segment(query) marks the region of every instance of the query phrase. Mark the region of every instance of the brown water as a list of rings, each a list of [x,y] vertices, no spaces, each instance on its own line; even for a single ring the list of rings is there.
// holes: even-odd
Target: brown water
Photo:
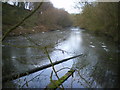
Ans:
[[[3,47],[3,58],[2,62],[3,66],[3,76],[9,75],[13,73],[23,72],[50,63],[44,52],[43,47],[47,47],[50,56],[53,62],[57,61],[77,55],[82,54],[84,54],[84,56],[73,59],[62,63],[57,65],[55,65],[55,69],[58,70],[65,67],[73,68],[77,70],[74,74],[74,78],[72,76],[66,80],[62,85],[66,88],[84,88],[88,87],[97,88],[105,88],[110,87],[108,88],[118,87],[118,81],[117,83],[118,77],[118,55],[120,52],[118,49],[116,44],[110,41],[105,39],[104,37],[96,36],[94,34],[90,34],[86,31],[82,29],[76,28],[72,27],[74,28],[69,28],[65,30],[59,30],[48,32],[43,32],[36,34],[31,35],[27,35],[27,37],[31,38],[33,41],[40,45],[40,49],[36,48],[34,47],[36,47],[33,43],[22,36],[14,37],[9,37],[3,42],[5,43],[9,43],[11,45],[4,45],[3,43],[2,49]],[[29,88],[45,88],[50,82],[50,76],[52,71],[51,67],[20,78],[3,84],[3,87],[9,87],[22,88],[20,87]],[[59,72],[58,73],[59,77],[63,76],[69,69],[64,69]],[[53,80],[58,80],[53,72],[53,77],[52,75]],[[27,46],[33,46],[31,47],[25,47]]]

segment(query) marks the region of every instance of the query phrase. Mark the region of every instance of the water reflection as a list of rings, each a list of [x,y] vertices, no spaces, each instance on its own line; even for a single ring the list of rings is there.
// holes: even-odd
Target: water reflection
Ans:
[[[78,30],[76,31],[72,31],[70,35],[66,40],[61,43],[57,44],[59,45],[54,48],[65,50],[63,51],[65,51],[69,52],[75,54],[73,53],[80,52],[82,53],[83,52],[82,48],[83,50],[82,45],[82,40],[81,31],[80,30],[75,28],[75,30]],[[72,30],[74,30],[73,28]],[[78,32],[79,32],[79,33],[78,34]],[[78,50],[78,48],[79,48],[79,49]],[[78,54],[79,54],[80,53],[78,53]]]
[[[41,47],[47,46],[48,47],[49,46],[48,50],[51,58],[53,62],[61,60],[73,56],[78,55],[82,53],[86,56],[80,57],[67,61],[55,66],[55,69],[58,70],[62,68],[69,67],[69,68],[73,67],[77,70],[74,74],[74,77],[70,77],[67,81],[63,83],[64,87],[66,88],[70,87],[77,88],[96,87],[94,88],[113,87],[117,87],[117,78],[118,80],[117,74],[117,70],[118,66],[117,61],[117,49],[115,45],[111,42],[107,41],[103,38],[101,37],[97,37],[92,34],[87,33],[86,31],[78,28],[71,28],[71,29],[64,31],[56,30],[58,31],[47,32],[43,34],[43,32],[38,34],[30,35],[31,39],[32,39],[41,45]],[[7,71],[11,74],[14,69],[14,73],[29,70],[33,68],[39,67],[46,64],[50,63],[46,55],[42,49],[32,48],[25,48],[25,49],[10,47],[6,46],[8,47],[3,47],[3,52],[5,53],[3,56],[3,72],[5,76]],[[50,77],[52,70],[51,66],[50,68],[45,69],[29,75],[18,79],[13,81],[12,83],[16,84],[16,87],[22,87],[22,86],[31,88],[35,87],[36,88],[45,88],[50,82]],[[19,38],[9,38],[10,40],[9,44],[10,43],[19,45],[32,45],[34,44],[22,37],[17,37]],[[64,69],[58,73],[59,77],[63,76],[68,70],[69,69]],[[34,78],[34,79],[28,83],[29,85],[24,85],[26,81],[29,82],[28,81],[32,79],[32,78]],[[57,79],[54,74],[53,76],[53,80],[57,80]],[[8,85],[8,84],[3,85],[6,87]],[[23,40],[27,41],[28,42],[23,42]],[[12,68],[9,71],[8,68]],[[35,78],[34,77],[37,76],[38,74],[39,76]]]

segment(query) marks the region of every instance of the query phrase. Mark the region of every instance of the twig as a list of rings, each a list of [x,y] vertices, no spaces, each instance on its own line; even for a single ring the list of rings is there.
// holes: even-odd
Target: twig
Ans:
[[[52,66],[51,64],[46,64],[48,65],[44,65],[40,67],[33,69],[32,70],[21,73],[19,73],[9,76],[10,75],[3,77],[3,80],[1,81],[5,82],[16,79],[23,76],[25,76],[32,73],[39,71]],[[68,60],[82,56],[84,55],[82,54],[80,55],[79,55],[68,58],[58,61],[57,61],[52,64],[56,65],[60,63],[64,62]],[[19,77],[18,76],[19,74]]]
[[[54,82],[58,85],[56,86],[55,87],[54,83],[50,83],[45,89],[54,89],[55,90],[57,88],[65,81],[75,72],[75,70],[71,68],[67,73],[58,80]]]
[[[34,42],[32,39],[25,35],[23,35],[25,38],[34,44],[39,47],[40,45]]]
[[[75,53],[70,52],[60,49],[53,49],[56,50],[63,52],[61,53],[73,54]]]
[[[51,72],[50,81],[54,81],[52,79],[53,71]]]
[[[65,67],[60,69],[56,72],[58,72],[64,69],[72,69],[68,67]]]
[[[56,87],[58,85],[53,81],[55,80],[52,80],[53,71],[51,72],[50,81],[54,84],[55,84]],[[60,88],[61,90],[61,87],[57,87]]]
[[[79,70],[78,72],[79,76],[88,84],[89,88],[91,87],[87,81],[86,79],[81,76]]]
[[[31,81],[42,74],[44,71],[42,71],[42,72],[31,79],[32,80],[27,81],[27,83]],[[26,84],[25,82],[22,86],[23,89],[24,85],[26,85]]]
[[[25,18],[24,17],[22,21],[17,24],[7,31],[5,33],[2,38],[2,41],[5,39],[8,34],[19,26],[26,20],[36,12],[41,6],[43,2],[41,2],[38,7],[27,16]]]
[[[13,45],[9,43],[2,43],[2,45],[8,45],[12,47],[19,48],[38,48],[38,47],[30,45],[29,46],[17,45]]]
[[[59,78],[60,80],[59,76],[58,76],[56,71],[54,67],[54,64],[53,64],[48,52],[46,47],[45,46],[45,51],[48,58],[49,59],[52,66],[52,68],[55,74],[59,81]],[[65,88],[63,86],[62,84],[62,88]]]

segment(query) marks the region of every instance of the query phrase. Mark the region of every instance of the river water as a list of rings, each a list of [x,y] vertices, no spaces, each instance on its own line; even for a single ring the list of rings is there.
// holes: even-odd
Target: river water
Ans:
[[[105,39],[104,37],[96,36],[93,34],[88,33],[86,30],[78,28],[72,27],[73,28],[68,28],[64,30],[59,30],[48,32],[43,32],[35,34],[30,34],[25,36],[9,37],[3,42],[2,49],[3,56],[2,57],[2,70],[3,76],[5,76],[10,75],[15,73],[19,73],[39,67],[43,65],[49,64],[50,62],[43,48],[46,47],[53,62],[57,61],[74,56],[82,54],[84,55],[59,64],[54,66],[56,71],[62,68],[65,68],[58,72],[58,76],[61,77],[69,71],[68,67],[76,69],[76,70],[73,75],[73,78],[72,76],[67,79],[63,84],[64,88],[95,88],[111,88],[118,87],[118,53],[120,53],[120,52],[117,47],[117,45],[109,40]],[[4,83],[3,84],[3,88],[45,88],[50,82],[50,78],[52,70],[53,71],[51,67],[20,78],[19,78],[15,80]],[[52,79],[54,80],[58,80],[53,72]],[[37,48],[33,42],[37,43],[39,46],[39,48]]]

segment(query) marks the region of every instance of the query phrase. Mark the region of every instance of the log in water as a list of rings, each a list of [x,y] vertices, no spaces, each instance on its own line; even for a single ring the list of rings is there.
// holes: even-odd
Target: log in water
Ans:
[[[70,69],[67,73],[58,80],[51,82],[45,89],[45,90],[54,89],[58,88],[60,85],[72,75],[74,75],[72,74],[76,71],[72,69]]]
[[[47,64],[48,65],[44,65],[40,67],[33,69],[32,70],[21,73],[15,74],[8,76],[3,77],[2,80],[3,83],[9,81],[22,77],[30,74],[36,72],[47,68],[52,66],[52,64]],[[81,54],[76,56],[75,56],[65,59],[58,61],[54,62],[53,64],[56,65],[63,62],[71,59],[76,58],[80,56],[83,56],[83,54]]]

